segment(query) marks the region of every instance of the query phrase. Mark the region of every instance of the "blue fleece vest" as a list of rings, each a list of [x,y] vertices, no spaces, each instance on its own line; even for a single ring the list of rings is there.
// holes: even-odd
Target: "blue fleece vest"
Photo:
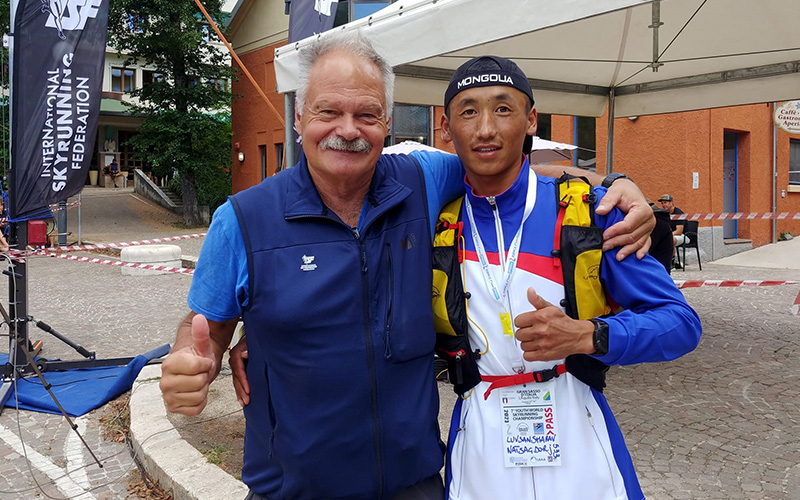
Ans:
[[[434,330],[430,303],[432,246],[423,175],[415,159],[405,156],[381,156],[367,198],[360,234],[345,224],[321,202],[303,159],[297,166],[232,197],[244,239],[248,262],[250,303],[243,314],[248,339],[251,403],[245,408],[246,430],[243,481],[255,492],[271,499],[384,499],[438,472],[443,464],[443,446],[438,436],[438,392],[433,375]]]

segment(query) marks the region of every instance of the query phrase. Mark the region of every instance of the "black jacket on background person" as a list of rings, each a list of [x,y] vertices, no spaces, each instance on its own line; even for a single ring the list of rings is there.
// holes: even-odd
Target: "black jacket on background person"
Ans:
[[[657,224],[651,232],[651,246],[648,253],[664,266],[668,273],[671,272],[672,267],[673,245],[673,241],[670,214],[665,210],[656,206],[651,204]]]

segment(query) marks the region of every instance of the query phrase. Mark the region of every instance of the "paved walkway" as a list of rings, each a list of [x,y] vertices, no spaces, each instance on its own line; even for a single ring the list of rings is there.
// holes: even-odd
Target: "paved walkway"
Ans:
[[[192,278],[186,275],[126,276],[116,267],[40,257],[29,259],[29,313],[102,358],[133,356],[173,341],[176,325],[188,312],[185,299]],[[93,463],[62,417],[7,408],[0,416],[0,499],[9,500],[41,498],[119,499],[128,497],[128,478],[139,475],[127,445],[102,439],[100,421],[103,408],[76,420],[88,444],[104,465],[102,469]],[[198,232],[173,226],[180,219],[133,194],[131,189],[115,191],[95,188],[85,190],[82,207],[83,240],[95,242],[117,242]],[[45,340],[43,353],[47,358],[80,359],[79,355],[60,341],[30,325],[31,338]],[[178,241],[184,254],[197,255],[203,240]],[[77,241],[77,209],[70,209],[68,229],[74,233],[67,241]],[[3,278],[0,282],[0,300],[7,304],[8,281]],[[2,336],[0,350],[6,352],[6,337]],[[0,333],[8,334],[4,327]]]
[[[703,321],[704,335],[696,352],[671,363],[612,368],[607,396],[620,421],[647,497],[654,500],[701,499],[797,499],[800,488],[800,316],[791,315],[790,308],[800,289],[798,285],[759,287],[685,289],[685,295]],[[173,340],[176,325],[187,312],[185,297],[191,278],[185,275],[123,276],[119,268],[37,257],[29,261],[30,313],[103,357],[132,356]],[[106,466],[101,469],[92,464],[61,416],[6,409],[0,417],[0,499],[66,498],[95,499],[137,498],[127,493],[128,476],[137,472],[127,446],[100,437],[101,409],[77,420],[89,445]],[[133,395],[134,426],[140,426],[138,442],[144,445],[148,471],[174,477],[175,497],[203,500],[242,498],[230,485],[241,484],[183,447],[180,422],[178,432],[159,409],[160,400],[154,378],[158,376],[157,366],[154,373],[143,373]],[[91,235],[112,235],[104,241],[121,241],[195,232],[172,227],[169,222],[151,226],[130,214],[124,221],[90,223],[93,212],[110,208],[135,214],[141,202],[123,190],[113,193],[95,192],[84,196],[84,240]],[[745,257],[746,266],[704,263],[704,270],[676,271],[674,279],[739,279],[800,280],[799,239],[773,245],[767,262]],[[194,423],[238,410],[229,379],[221,379],[212,394],[217,410],[194,419]],[[78,359],[76,354],[55,339],[34,329],[33,337],[45,339],[45,356]],[[442,427],[446,430],[452,392],[442,386]],[[201,240],[177,241],[186,254],[197,255]],[[766,265],[783,256],[793,267],[770,270]],[[7,283],[0,279],[0,296],[7,296]]]

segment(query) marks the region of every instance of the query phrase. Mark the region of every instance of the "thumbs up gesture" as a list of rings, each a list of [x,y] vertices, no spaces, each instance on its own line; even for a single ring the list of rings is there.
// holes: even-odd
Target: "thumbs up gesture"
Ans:
[[[179,329],[175,347],[162,364],[162,375],[160,386],[168,411],[193,416],[199,414],[206,407],[209,385],[218,372],[219,363],[213,348],[208,320],[203,315],[193,315],[190,326],[186,319]]]
[[[593,338],[594,326],[589,320],[575,320],[566,315],[562,310],[540,297],[533,288],[528,288],[527,295],[529,303],[533,306],[533,310],[517,315],[515,319],[516,330],[516,338],[520,341],[524,359],[528,361],[545,361],[560,360],[572,354],[583,353],[590,354],[594,352]]]

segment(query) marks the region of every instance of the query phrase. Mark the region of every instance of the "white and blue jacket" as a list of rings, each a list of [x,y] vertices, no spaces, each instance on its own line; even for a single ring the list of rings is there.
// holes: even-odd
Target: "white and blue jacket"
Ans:
[[[583,500],[641,500],[643,495],[621,432],[603,394],[566,373],[555,379],[556,418],[560,435],[561,466],[507,468],[504,464],[499,390],[484,398],[489,382],[481,382],[467,398],[459,400],[453,415],[449,443],[448,488],[450,500],[483,500],[489,498]],[[649,256],[639,262],[635,257],[616,262],[616,250],[603,254],[600,276],[613,300],[626,309],[615,316],[603,319],[609,324],[609,352],[598,359],[609,366],[671,360],[693,350],[699,341],[701,330],[699,318],[661,265]],[[536,176],[525,161],[515,182],[504,194],[493,197],[476,196],[467,185],[467,193],[488,259],[496,277],[502,276],[498,241],[504,241],[506,252],[522,221],[529,180],[535,193],[535,205],[523,229],[521,249],[505,306],[514,316],[532,309],[527,299],[526,288],[533,287],[539,295],[552,304],[559,304],[564,297],[562,271],[552,254],[557,213],[555,179]],[[519,342],[503,333],[498,315],[502,308],[491,294],[485,282],[472,239],[469,217],[463,212],[465,255],[463,266],[465,292],[469,294],[469,340],[472,350],[486,351],[477,362],[482,376],[514,375],[513,367],[523,364],[525,373],[548,369],[564,361],[529,362],[521,360]],[[622,214],[616,209],[606,216],[596,215],[596,224],[605,228],[622,219]],[[604,188],[595,188],[598,200],[606,193]],[[498,227],[504,236],[498,239]]]

